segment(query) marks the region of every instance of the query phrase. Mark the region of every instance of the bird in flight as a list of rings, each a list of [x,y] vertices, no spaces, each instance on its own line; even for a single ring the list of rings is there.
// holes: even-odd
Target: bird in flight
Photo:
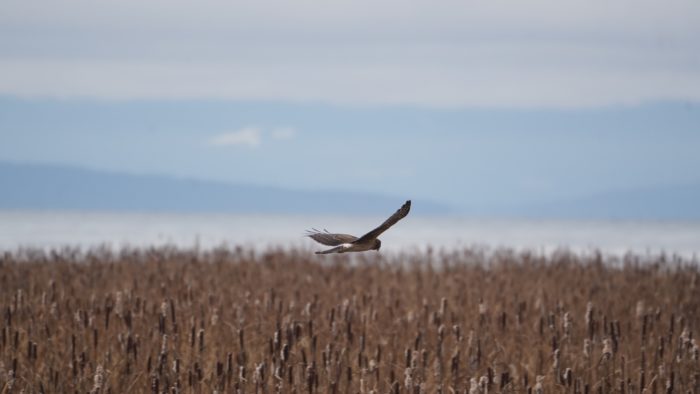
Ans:
[[[307,231],[307,236],[324,245],[333,246],[333,248],[321,251],[317,251],[316,254],[323,254],[353,252],[358,252],[372,250],[379,250],[381,246],[381,242],[377,237],[410,213],[411,201],[407,200],[398,210],[379,226],[359,238],[348,234],[343,234],[331,233],[326,230],[322,231],[314,229]]]

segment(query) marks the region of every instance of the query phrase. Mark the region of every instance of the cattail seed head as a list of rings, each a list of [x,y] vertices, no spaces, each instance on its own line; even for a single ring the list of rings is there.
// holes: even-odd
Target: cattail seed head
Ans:
[[[587,305],[585,316],[585,321],[587,326],[590,326],[593,320],[593,314],[594,308],[593,303],[589,301]]]
[[[115,313],[118,317],[123,318],[124,310],[124,303],[123,294],[120,290],[116,293],[115,300]]]
[[[168,312],[168,304],[166,300],[164,300],[161,304],[160,308],[161,314],[163,318],[167,318]]]
[[[218,311],[215,307],[211,316],[210,321],[211,326],[216,326],[219,320],[219,316]]]
[[[584,339],[583,348],[583,354],[585,358],[590,359],[592,350],[592,342],[587,338]]]
[[[612,358],[613,352],[612,346],[612,342],[609,338],[605,338],[603,341],[602,360],[609,360]]]
[[[553,360],[552,367],[555,371],[559,370],[560,364],[560,349],[556,349],[553,353]]]
[[[253,381],[256,383],[261,383],[264,381],[265,377],[265,363],[261,361],[256,367],[253,374]]]
[[[412,369],[410,367],[405,369],[404,373],[405,377],[404,381],[404,385],[408,392],[412,392],[413,388],[413,386]]]
[[[481,394],[482,392],[477,381],[477,379],[472,377],[470,380],[470,385],[469,394]]]
[[[94,384],[91,393],[99,393],[102,389],[104,382],[104,370],[102,366],[103,365],[98,365],[95,372],[94,379]]]
[[[479,386],[482,392],[487,392],[488,384],[489,383],[488,378],[487,376],[481,376],[479,380]]]
[[[485,301],[481,300],[478,306],[478,311],[481,316],[483,316],[487,314],[488,312],[488,305]]]
[[[646,311],[645,304],[643,300],[639,300],[636,305],[636,315],[637,319],[641,319],[646,313]]]
[[[445,316],[447,307],[447,300],[444,296],[441,300],[441,304],[439,314],[443,317]]]
[[[570,337],[573,324],[572,317],[571,319],[571,315],[568,311],[564,314],[563,323],[563,329],[565,337]]]
[[[544,380],[544,376],[538,375],[536,378],[536,383],[534,387],[534,393],[537,394],[543,394],[544,392],[543,384]]]
[[[168,343],[168,336],[167,334],[163,334],[162,336],[161,347],[161,353],[163,354],[167,353]]]
[[[7,374],[7,378],[6,382],[7,392],[12,392],[13,389],[16,381],[15,377],[15,373],[13,369],[9,370]]]

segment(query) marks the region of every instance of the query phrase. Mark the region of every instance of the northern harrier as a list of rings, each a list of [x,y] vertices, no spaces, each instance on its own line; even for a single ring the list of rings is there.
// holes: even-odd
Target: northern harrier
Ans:
[[[322,251],[317,251],[316,254],[342,253],[349,252],[358,252],[372,250],[379,250],[381,246],[381,242],[377,237],[407,215],[410,211],[411,203],[409,199],[392,215],[378,227],[358,238],[354,236],[346,234],[337,234],[328,232],[327,230],[321,231],[314,229],[307,232],[307,236],[324,245],[333,246],[333,248]]]

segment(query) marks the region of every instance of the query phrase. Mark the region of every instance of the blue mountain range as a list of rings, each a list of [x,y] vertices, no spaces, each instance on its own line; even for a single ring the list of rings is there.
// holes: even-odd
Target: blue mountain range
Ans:
[[[392,211],[410,196],[394,196],[338,190],[297,190],[261,185],[239,184],[179,178],[161,175],[140,175],[101,171],[58,165],[0,162],[0,209],[9,210],[141,211],[154,212],[207,212],[297,214],[384,214]],[[612,191],[573,199],[521,204],[456,207],[432,201],[414,201],[414,214],[456,214],[473,216],[586,219],[631,219],[700,220],[700,183],[685,185],[670,185],[631,190]]]

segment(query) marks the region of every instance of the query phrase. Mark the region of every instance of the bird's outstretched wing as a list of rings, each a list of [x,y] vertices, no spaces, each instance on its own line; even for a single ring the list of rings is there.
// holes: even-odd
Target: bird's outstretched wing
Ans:
[[[306,235],[316,241],[322,244],[330,246],[335,246],[340,245],[344,243],[351,243],[358,239],[357,237],[347,234],[341,234],[331,233],[326,230],[320,231],[316,229],[311,229],[313,230],[308,230]]]
[[[377,238],[381,234],[395,224],[409,213],[411,205],[411,200],[407,200],[398,210],[379,226],[361,237],[356,242],[361,243],[368,240]]]

